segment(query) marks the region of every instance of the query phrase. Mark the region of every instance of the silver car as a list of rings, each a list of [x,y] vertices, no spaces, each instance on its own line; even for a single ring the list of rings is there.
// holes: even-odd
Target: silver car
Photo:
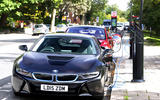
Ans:
[[[33,32],[34,36],[36,34],[44,34],[49,32],[49,28],[44,24],[35,24],[33,30]]]

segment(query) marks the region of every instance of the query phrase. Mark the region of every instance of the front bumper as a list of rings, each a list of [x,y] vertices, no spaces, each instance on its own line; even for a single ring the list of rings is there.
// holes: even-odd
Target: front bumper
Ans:
[[[93,79],[80,81],[70,82],[66,83],[68,82],[62,83],[64,82],[44,82],[36,80],[35,79],[26,77],[16,73],[15,72],[12,76],[12,86],[14,91],[20,93],[35,94],[46,95],[63,96],[83,96],[87,95],[96,96],[102,96],[104,93],[104,79],[100,76],[96,78]],[[45,91],[41,91],[40,88],[41,84],[52,85],[67,85],[68,87],[68,92],[59,92]]]

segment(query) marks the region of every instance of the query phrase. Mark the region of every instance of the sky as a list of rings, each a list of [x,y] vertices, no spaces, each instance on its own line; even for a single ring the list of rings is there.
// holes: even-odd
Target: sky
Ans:
[[[108,4],[111,5],[116,4],[119,8],[120,10],[125,11],[127,10],[128,4],[128,2],[131,0],[108,0]]]

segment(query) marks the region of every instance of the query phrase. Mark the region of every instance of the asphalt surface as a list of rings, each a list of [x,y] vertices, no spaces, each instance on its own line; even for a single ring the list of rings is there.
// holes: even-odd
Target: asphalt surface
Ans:
[[[34,37],[30,35],[22,34],[0,34],[0,100],[29,100],[27,99],[32,100],[32,99],[35,100],[35,97],[30,97],[26,96],[22,97],[18,97],[14,96],[13,92],[12,94],[11,82],[12,66],[14,61],[17,57],[23,53],[23,51],[20,51],[18,48],[19,45],[25,44],[29,46],[29,48],[32,44],[39,36],[34,36]],[[42,100],[44,100],[43,98]]]

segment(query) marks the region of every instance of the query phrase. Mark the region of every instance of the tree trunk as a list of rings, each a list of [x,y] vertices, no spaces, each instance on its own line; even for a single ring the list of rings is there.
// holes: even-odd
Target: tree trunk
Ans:
[[[7,20],[8,14],[4,13],[1,14],[0,23],[0,27],[5,27],[6,26],[6,22]]]
[[[85,19],[85,14],[82,15],[81,25],[84,25],[85,23],[86,17]]]
[[[55,29],[55,19],[56,13],[56,9],[53,9],[51,22],[51,30],[49,31],[53,32],[57,31]]]

